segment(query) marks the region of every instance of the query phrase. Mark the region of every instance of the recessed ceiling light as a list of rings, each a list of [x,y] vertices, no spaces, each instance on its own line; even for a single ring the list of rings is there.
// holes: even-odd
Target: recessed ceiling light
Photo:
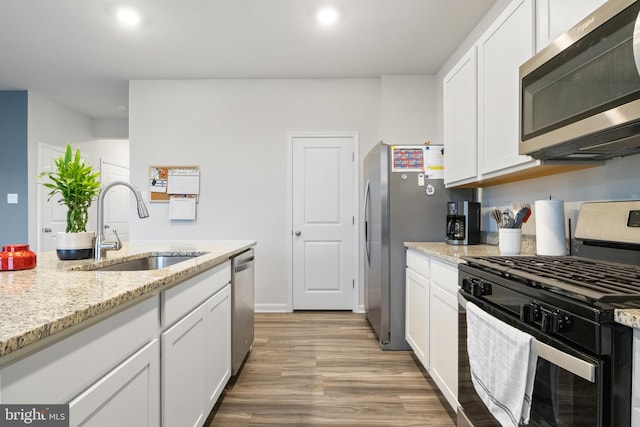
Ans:
[[[141,17],[138,11],[134,9],[127,7],[119,7],[116,11],[115,15],[118,21],[122,24],[129,27],[136,27],[141,21]]]
[[[317,22],[324,26],[330,26],[334,24],[338,21],[339,16],[338,12],[335,8],[331,7],[325,7],[317,12],[316,17]]]

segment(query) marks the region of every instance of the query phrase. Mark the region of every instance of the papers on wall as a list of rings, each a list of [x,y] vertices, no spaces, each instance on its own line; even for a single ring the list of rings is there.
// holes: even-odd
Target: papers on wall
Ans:
[[[167,193],[170,194],[193,195],[199,194],[199,169],[175,169],[169,169],[168,174],[168,180]]]
[[[196,220],[196,200],[195,196],[177,196],[171,195],[169,202],[169,220]]]

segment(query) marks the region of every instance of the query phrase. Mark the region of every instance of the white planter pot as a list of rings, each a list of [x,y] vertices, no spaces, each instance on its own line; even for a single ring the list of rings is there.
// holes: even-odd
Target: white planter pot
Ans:
[[[93,257],[93,249],[95,238],[95,231],[90,231],[88,232],[69,233],[63,232],[58,232],[56,239],[56,249],[57,255],[60,260],[73,260],[88,259]]]

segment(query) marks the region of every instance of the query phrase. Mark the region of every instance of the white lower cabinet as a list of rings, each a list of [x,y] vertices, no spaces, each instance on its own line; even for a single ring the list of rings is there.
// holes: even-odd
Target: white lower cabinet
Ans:
[[[77,332],[32,354],[0,366],[0,403],[5,404],[69,404],[69,426],[109,427],[113,426],[170,427],[202,426],[231,376],[231,329],[230,262],[226,261],[179,283],[134,305]]]
[[[407,312],[405,329],[406,333],[406,339],[416,355],[426,369],[429,368],[429,305],[429,280],[409,269],[407,269],[406,276],[406,296]]]
[[[457,284],[457,265],[447,263],[432,259],[431,263],[430,310],[430,322],[432,326],[430,333],[431,340],[430,351],[430,374],[455,412],[458,406],[457,398],[458,380],[458,321]]]
[[[97,427],[110,426],[127,426],[154,427],[160,424],[160,402],[159,389],[160,385],[159,368],[159,343],[157,339],[144,347],[72,401],[69,405],[70,426],[93,426]]]
[[[430,375],[453,409],[457,411],[458,351],[458,342],[457,265],[409,248],[407,254],[406,287],[406,338],[413,351]]]
[[[0,368],[0,403],[42,403],[63,404],[75,401],[82,393],[92,389],[140,354],[140,349],[149,347],[157,337],[159,326],[159,299],[156,295],[97,323],[39,351]],[[103,403],[96,399],[101,393],[94,393],[91,401],[95,402],[94,410],[98,410]],[[141,400],[147,399],[147,392],[140,396]],[[149,363],[148,369],[153,370],[153,365]],[[152,347],[143,354],[148,355]],[[82,407],[86,408],[87,403],[83,403]]]
[[[230,377],[231,367],[231,342],[230,338],[231,320],[230,285],[228,285],[162,333],[162,418],[164,427],[181,427],[202,426]]]

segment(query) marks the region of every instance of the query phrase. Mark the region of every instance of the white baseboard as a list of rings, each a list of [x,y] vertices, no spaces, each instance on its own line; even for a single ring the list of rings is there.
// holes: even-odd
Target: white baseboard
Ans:
[[[254,309],[256,313],[284,313],[289,312],[287,304],[255,304]]]

